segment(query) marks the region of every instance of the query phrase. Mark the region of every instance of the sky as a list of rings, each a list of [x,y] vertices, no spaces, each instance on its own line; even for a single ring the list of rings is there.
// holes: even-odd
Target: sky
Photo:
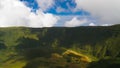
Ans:
[[[11,27],[18,26],[31,27],[35,28],[50,27],[69,27],[86,26],[107,26],[116,24],[120,24],[120,0],[0,0],[0,27]]]

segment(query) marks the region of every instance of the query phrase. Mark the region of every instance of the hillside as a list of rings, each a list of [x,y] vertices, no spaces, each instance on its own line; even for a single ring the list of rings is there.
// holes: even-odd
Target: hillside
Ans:
[[[120,25],[114,25],[112,26],[85,26],[69,28],[63,27],[42,28],[32,28],[20,27],[0,28],[0,68],[74,68],[94,68],[95,65],[99,66],[97,68],[102,65],[98,64],[101,62],[103,62],[102,60],[106,61],[108,64],[108,68],[111,68],[109,67],[111,64],[111,67],[115,65],[118,65],[118,68],[119,68],[120,64],[120,40]],[[87,58],[89,58],[90,62],[88,61],[86,62]],[[101,67],[103,68],[107,68],[106,65],[105,67]],[[114,61],[114,63],[110,63],[113,61]],[[110,61],[109,64],[108,61],[109,61]]]

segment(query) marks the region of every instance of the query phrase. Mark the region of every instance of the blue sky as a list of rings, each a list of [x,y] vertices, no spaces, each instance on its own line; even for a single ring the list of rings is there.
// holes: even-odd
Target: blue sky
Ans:
[[[83,18],[83,16],[89,16],[90,14],[90,13],[86,11],[81,9],[76,11],[74,11],[76,7],[76,5],[75,0],[54,0],[54,5],[53,5],[49,8],[46,10],[42,12],[46,13],[50,13],[54,15],[60,16],[62,19],[58,20],[58,22],[53,26],[63,26],[65,23],[65,21],[69,21],[70,20],[74,17],[81,18]],[[36,0],[20,0],[23,2],[27,2],[27,4],[26,5],[32,9],[32,12],[37,12],[35,11],[41,8],[38,4]],[[62,11],[60,11],[56,9],[59,7],[62,9],[64,10]],[[83,26],[87,26],[89,24],[84,23],[86,24],[81,25]],[[78,26],[80,25],[75,25]]]
[[[119,16],[120,8],[120,0],[0,0],[0,27],[4,27],[19,26],[32,27],[37,28],[48,27],[52,27],[56,26],[61,27],[68,27],[85,26],[106,26],[116,24],[120,24],[120,14]]]
[[[46,13],[51,13],[57,15],[82,15],[83,11],[86,15],[90,14],[88,12],[81,10],[73,12],[73,8],[74,10],[76,6],[76,4],[74,0],[55,0],[55,4],[51,7],[45,11],[43,12]],[[41,8],[37,5],[39,4],[35,1],[37,0],[21,0],[23,3],[24,1],[28,2],[27,6],[33,9],[34,13],[37,9],[38,11],[38,8]],[[66,10],[66,12],[57,12],[57,7],[60,7]],[[69,5],[69,6],[68,7],[68,5]]]

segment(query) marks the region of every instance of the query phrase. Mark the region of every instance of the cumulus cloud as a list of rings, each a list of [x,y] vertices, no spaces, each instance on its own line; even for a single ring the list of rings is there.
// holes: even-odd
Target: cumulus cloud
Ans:
[[[54,26],[54,23],[55,25],[58,19],[59,18],[49,13],[46,13],[46,14],[39,9],[36,13],[31,12],[31,9],[25,5],[25,4],[18,0],[0,0],[0,27],[4,27],[15,26],[19,26],[34,27],[50,27]]]
[[[68,21],[65,22],[64,26],[67,27],[74,27],[82,25],[88,22],[88,21],[89,20],[85,19],[80,20],[76,18],[78,17],[74,17],[72,20]]]
[[[89,26],[97,26],[93,23],[90,23]]]
[[[55,0],[36,0],[40,8],[44,11],[45,11],[53,6],[55,2],[53,1]]]
[[[90,12],[93,17],[98,18],[99,22],[98,24],[120,24],[120,14],[119,16],[120,10],[120,0],[75,0],[75,1],[77,5],[76,9],[78,9],[78,10],[82,8],[83,9],[86,11]]]
[[[37,15],[33,13],[31,13],[29,17],[30,23],[30,25],[28,26],[33,27],[41,27],[39,26],[44,27],[51,27],[55,25],[53,24],[57,24],[56,23],[59,18],[58,17],[48,13],[46,14],[45,14],[41,11],[38,10],[37,13]]]

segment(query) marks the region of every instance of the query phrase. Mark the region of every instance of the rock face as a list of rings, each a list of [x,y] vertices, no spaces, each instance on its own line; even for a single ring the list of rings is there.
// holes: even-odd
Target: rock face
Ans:
[[[91,59],[88,57],[82,54],[76,52],[72,50],[68,50],[64,52],[63,55],[63,56],[68,57],[69,57],[70,60],[77,62],[83,61],[84,62],[91,62]]]

